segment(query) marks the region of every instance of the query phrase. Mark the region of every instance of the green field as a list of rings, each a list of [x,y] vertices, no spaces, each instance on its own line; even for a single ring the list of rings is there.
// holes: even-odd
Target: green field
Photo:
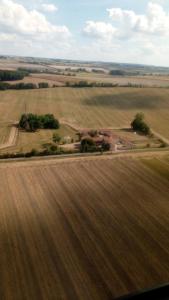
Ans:
[[[99,127],[118,127],[129,126],[130,123],[136,112],[141,111],[145,113],[145,117],[152,128],[169,139],[169,89],[137,88],[75,88],[52,88],[50,89],[46,89],[19,91],[6,91],[0,93],[0,106],[1,126],[5,123],[19,120],[21,114],[25,112],[29,112],[41,114],[48,113],[53,113],[58,118],[71,123],[77,126],[98,128]]]
[[[28,152],[32,150],[33,149],[40,150],[38,151],[44,150],[44,146],[49,143],[53,143],[53,134],[56,133],[62,138],[61,143],[62,143],[65,137],[69,137],[72,139],[76,140],[77,138],[76,131],[65,125],[61,125],[61,127],[57,130],[47,130],[49,129],[43,130],[39,130],[35,132],[31,132],[19,131],[19,134],[16,146],[11,147],[0,150],[1,153],[6,153],[6,152],[10,153],[23,152]]]

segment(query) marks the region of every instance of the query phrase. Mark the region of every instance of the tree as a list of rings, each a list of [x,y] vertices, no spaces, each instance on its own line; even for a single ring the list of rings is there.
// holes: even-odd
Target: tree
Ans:
[[[56,119],[55,119],[54,115],[50,114],[45,114],[47,115],[40,115],[39,118],[42,128],[47,129],[58,129],[60,126],[59,121]]]
[[[49,84],[46,82],[42,82],[38,83],[39,88],[49,88]]]
[[[53,142],[57,144],[58,143],[61,141],[61,136],[60,138],[59,134],[55,133],[53,135]]]
[[[27,131],[35,131],[38,129],[58,129],[60,126],[59,122],[52,114],[40,115],[33,114],[29,113],[30,114],[24,114],[22,115],[19,123],[19,127],[26,130]]]
[[[110,143],[103,141],[102,146],[101,150],[102,148],[102,151],[110,151],[111,146]]]
[[[92,152],[96,150],[96,144],[93,140],[92,138],[88,137],[84,138],[81,140],[81,151],[82,153],[87,152]]]
[[[148,135],[150,134],[150,130],[149,126],[145,123],[144,118],[144,114],[142,113],[137,113],[134,119],[131,124],[132,129],[135,131],[137,131],[143,133],[143,134]]]

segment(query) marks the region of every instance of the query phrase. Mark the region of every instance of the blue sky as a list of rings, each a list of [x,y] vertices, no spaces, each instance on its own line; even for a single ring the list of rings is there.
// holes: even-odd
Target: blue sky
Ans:
[[[107,0],[31,0],[27,1],[23,0],[0,0],[0,54],[8,54],[34,56],[60,58],[88,60],[96,60],[122,62],[140,63],[169,66],[169,60],[168,56],[169,48],[169,0]]]

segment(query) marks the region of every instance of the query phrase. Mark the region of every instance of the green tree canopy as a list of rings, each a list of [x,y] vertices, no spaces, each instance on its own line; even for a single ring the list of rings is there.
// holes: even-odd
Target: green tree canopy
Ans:
[[[150,134],[150,130],[149,126],[145,123],[144,118],[144,114],[142,113],[137,113],[134,119],[131,124],[132,129],[135,131],[137,131],[143,133],[143,134],[148,135]]]
[[[59,122],[52,114],[40,115],[33,114],[29,113],[30,114],[24,114],[22,115],[19,123],[19,127],[27,131],[35,131],[38,129],[58,129],[60,126]]]

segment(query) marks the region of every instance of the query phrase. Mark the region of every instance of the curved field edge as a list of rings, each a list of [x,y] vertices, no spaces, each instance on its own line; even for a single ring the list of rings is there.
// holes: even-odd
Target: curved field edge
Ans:
[[[169,280],[169,240],[169,212],[168,197],[169,187],[166,183],[166,179],[161,177],[142,163],[139,158],[135,159],[128,157],[124,159],[119,157],[115,159],[94,159],[68,160],[58,161],[53,165],[48,162],[44,163],[31,165],[27,163],[2,164],[0,168],[0,237],[1,243],[0,252],[1,278],[0,293],[2,299],[61,299],[66,300],[83,299],[104,300],[113,299],[118,296],[163,283]]]

